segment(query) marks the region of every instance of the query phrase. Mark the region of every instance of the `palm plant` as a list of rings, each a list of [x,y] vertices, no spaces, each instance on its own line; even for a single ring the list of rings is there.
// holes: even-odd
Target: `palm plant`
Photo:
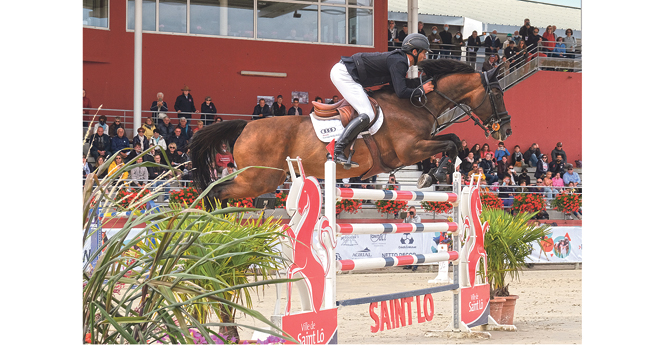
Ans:
[[[259,329],[246,324],[241,326],[281,337],[282,331],[261,314],[239,303],[242,291],[264,285],[285,282],[289,280],[248,280],[243,272],[221,272],[223,266],[230,270],[250,263],[261,269],[262,279],[280,258],[267,248],[279,234],[270,218],[265,220],[259,231],[251,228],[255,223],[240,224],[245,219],[234,215],[249,210],[236,208],[219,209],[212,212],[193,209],[215,185],[233,177],[248,168],[244,168],[212,184],[187,208],[168,210],[151,209],[147,211],[131,213],[122,229],[104,243],[91,257],[99,256],[93,271],[88,263],[83,266],[83,338],[93,343],[194,343],[193,334],[198,334],[211,344],[219,335],[210,327],[238,327],[233,318],[220,317],[220,322],[209,322],[202,316],[220,310],[240,311],[263,322],[275,330]],[[137,158],[101,181],[93,174],[89,175],[83,191],[83,244],[90,236],[93,220],[98,212],[123,208],[111,197],[119,187],[112,180],[135,166],[158,166],[149,162],[133,164]],[[135,209],[159,196],[157,191],[134,200],[128,208]],[[142,224],[147,225],[132,238],[128,238],[129,232]],[[215,238],[220,232],[224,235],[222,240]],[[119,289],[120,284],[126,284],[127,288]]]
[[[482,221],[488,221],[489,229],[484,236],[484,245],[487,255],[487,276],[490,286],[491,298],[498,296],[509,296],[508,285],[505,281],[508,275],[512,279],[519,279],[519,273],[525,266],[525,259],[532,251],[532,242],[540,243],[545,236],[550,234],[550,226],[529,222],[537,214],[524,212],[512,215],[501,209],[485,209],[481,214]]]

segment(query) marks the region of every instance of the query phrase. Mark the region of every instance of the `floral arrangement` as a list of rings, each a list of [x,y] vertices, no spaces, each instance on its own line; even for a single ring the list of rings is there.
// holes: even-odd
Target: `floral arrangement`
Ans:
[[[336,204],[336,213],[338,214],[344,211],[348,213],[357,213],[358,209],[362,209],[362,204],[360,200],[348,199],[342,199],[341,201],[337,201]]]
[[[511,209],[516,211],[521,212],[533,213],[539,211],[544,210],[546,206],[546,201],[543,195],[538,193],[522,193],[514,196],[514,201]]]
[[[282,191],[275,194],[276,198],[275,207],[278,208],[285,208],[288,195],[289,194]]]
[[[115,196],[115,200],[122,208],[129,209],[130,205],[135,203],[137,198],[138,199],[142,198],[150,193],[147,189],[138,189],[134,188],[128,189],[120,188]],[[144,203],[137,208],[141,209],[146,209],[146,204]],[[130,208],[134,208],[134,206]]]
[[[571,213],[579,211],[582,205],[582,194],[575,194],[565,191],[555,197],[551,204],[551,205],[555,210],[562,211],[566,213]]]
[[[480,197],[483,209],[502,209],[503,205],[503,203],[501,199],[495,194],[488,191],[481,191],[480,193]]]
[[[382,213],[395,215],[399,213],[400,210],[404,209],[407,205],[407,201],[387,200],[378,200],[375,204],[378,212]]]
[[[188,187],[180,190],[170,191],[170,195],[169,200],[170,204],[177,204],[181,206],[187,205],[188,206],[192,204],[196,199],[199,195],[198,191],[193,187]],[[198,209],[203,209],[203,200],[194,207]]]
[[[249,208],[253,208],[253,204],[254,198],[234,199],[229,198],[228,203],[228,207],[238,207]]]
[[[424,210],[428,212],[441,213],[449,213],[453,210],[453,206],[451,203],[447,202],[437,202],[427,201],[423,201],[422,200],[421,205]]]

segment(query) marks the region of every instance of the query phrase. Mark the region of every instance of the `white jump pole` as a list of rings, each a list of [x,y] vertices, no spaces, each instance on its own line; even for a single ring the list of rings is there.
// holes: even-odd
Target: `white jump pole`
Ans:
[[[325,162],[324,171],[325,169],[324,184],[324,205],[325,215],[329,221],[333,239],[336,239],[336,190],[335,186],[336,182],[336,163],[330,158]],[[324,297],[325,309],[336,308],[336,256],[335,251],[336,249],[331,247],[330,254],[328,258],[330,266],[329,271],[326,277],[325,286],[325,295]]]

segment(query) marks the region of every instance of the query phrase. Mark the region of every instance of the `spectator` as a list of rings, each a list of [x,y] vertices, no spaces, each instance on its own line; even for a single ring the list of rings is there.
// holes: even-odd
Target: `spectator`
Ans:
[[[93,169],[93,166],[89,163],[88,163],[86,159],[86,156],[83,152],[83,179],[85,179],[86,178],[88,174],[90,174]],[[84,186],[84,182],[83,180],[83,184]]]
[[[389,20],[388,23],[388,47],[394,47],[394,43],[399,41],[397,37],[397,31],[395,26],[395,22],[393,20]]]
[[[107,169],[101,169],[102,166],[105,162],[105,157],[103,156],[98,156],[98,158],[96,158],[94,174],[95,173],[99,179],[100,180],[101,180],[107,176]]]
[[[511,184],[514,185],[519,184],[519,177],[517,173],[514,168],[513,164],[509,163],[508,162],[507,166],[504,176],[506,176],[510,177],[511,181]]]
[[[474,154],[472,152],[468,152],[468,156],[463,159],[460,166],[461,172],[464,174],[468,173],[477,163],[474,158]]]
[[[555,160],[553,160],[550,164],[549,162],[548,172],[556,173],[560,173],[560,176],[563,176],[564,172],[565,172],[564,167],[564,161],[562,160],[562,156],[558,155]]]
[[[143,151],[142,147],[140,143],[136,143],[131,151],[130,151],[125,160],[127,162],[129,162],[141,154]]]
[[[532,166],[532,167],[536,166],[541,155],[540,149],[536,143],[533,143],[529,149],[523,154],[524,161],[528,166]]]
[[[177,112],[177,118],[184,117],[189,119],[192,117],[192,113],[200,113],[196,109],[192,95],[190,93],[191,89],[186,85],[181,90],[182,94],[177,97],[175,103],[174,108]]]
[[[560,194],[564,187],[565,186],[564,181],[559,172],[553,174],[552,183],[555,195],[556,194]]]
[[[520,41],[517,46],[518,50],[514,58],[515,63],[514,68],[520,67],[526,63],[529,56],[528,49],[525,41]]]
[[[524,21],[524,25],[518,31],[521,37],[522,41],[528,41],[530,36],[533,34],[533,28],[530,23],[530,20],[526,18]]]
[[[397,36],[398,42],[403,42],[405,38],[408,34],[408,30],[407,23],[404,23],[401,31],[399,31]]]
[[[317,96],[314,100],[314,102],[317,102],[323,104],[323,99],[321,97]],[[310,110],[310,114],[315,111],[313,106],[312,107]]]
[[[233,156],[229,150],[228,145],[227,143],[223,142],[221,146],[220,152],[216,153],[215,158],[215,163],[216,167],[221,170],[226,167],[227,167],[229,163],[233,163],[235,166],[235,162]]]
[[[388,182],[386,185],[385,189],[390,190],[400,190],[400,184],[397,182],[394,174],[390,174],[389,177]]]
[[[299,107],[299,102],[298,98],[294,98],[293,101],[293,106],[290,108],[289,109],[287,114],[290,115],[303,115],[302,109],[300,108]]]
[[[213,121],[214,117],[217,112],[217,110],[215,106],[212,101],[212,97],[208,96],[204,99],[206,100],[201,104],[200,108],[203,115],[201,115],[201,119],[206,122],[205,123],[205,124],[210,125]]]
[[[160,152],[165,152],[167,148],[166,140],[160,135],[160,131],[157,129],[153,130],[153,135],[149,142],[150,147],[154,146],[158,146],[155,150],[151,152],[152,155],[156,155]]]
[[[486,154],[488,154],[489,152],[492,161],[494,162],[492,163],[496,163],[494,156],[495,156],[494,152],[490,151],[489,144],[485,143],[482,147],[480,151],[480,158],[484,159],[485,157],[486,159]]]
[[[410,206],[406,217],[404,220],[404,223],[414,223],[418,224],[421,223],[421,219],[418,214],[417,216],[416,209],[414,206]],[[405,269],[412,269],[413,272],[417,270],[418,269],[418,265],[407,265],[402,268]]]
[[[336,95],[335,94],[332,98],[332,101],[328,104],[335,104],[339,102],[339,97]]]
[[[109,127],[106,122],[107,121],[107,117],[105,115],[101,115],[98,121],[94,126],[93,132],[96,133],[98,128],[101,127],[103,128],[104,132],[104,133],[108,133],[109,129]]]
[[[188,161],[185,165],[181,175],[179,177],[180,179],[185,181],[189,181],[193,180],[192,171],[193,169],[192,162]]]
[[[451,53],[452,58],[459,60],[461,59],[462,51],[462,47],[464,43],[463,37],[461,32],[459,31],[458,30],[452,38],[452,42]]]
[[[150,180],[154,180],[153,185],[156,191],[162,191],[164,195],[164,199],[166,202],[169,198],[169,193],[170,185],[168,181],[170,176],[173,175],[169,169],[162,166],[148,167],[149,177]],[[166,164],[162,159],[161,155],[157,153],[154,158],[156,164]]]
[[[167,141],[168,145],[168,148],[170,148],[171,144],[175,144],[175,148],[177,149],[178,153],[178,155],[182,155],[184,151],[185,152],[187,144],[187,140],[183,136],[181,132],[181,128],[176,127],[178,128],[175,128],[174,133]]]
[[[509,156],[511,155],[507,148],[505,146],[503,142],[499,142],[498,145],[498,146],[494,154],[496,161],[498,162],[502,160],[502,157]]]
[[[165,116],[162,120],[162,123],[158,124],[157,127],[161,136],[166,140],[169,140],[170,137],[173,136],[174,131],[176,126],[170,122],[170,120],[169,116]]]
[[[139,188],[145,188],[147,182],[149,178],[149,176],[147,168],[143,166],[137,166],[130,170],[130,174],[131,184],[132,185]],[[139,157],[135,163],[139,164],[143,162],[143,158]]]
[[[423,27],[424,27],[424,23],[422,21],[418,21],[418,33],[423,34],[421,35],[427,36],[427,35],[424,30]]]
[[[506,175],[508,171],[507,170],[509,164],[508,160],[508,156],[503,156],[500,161],[496,163],[496,168],[498,179],[502,179]]]
[[[144,124],[140,127],[144,129],[144,135],[146,136],[147,140],[150,140],[153,135],[153,131],[157,128],[156,127],[153,123],[152,119],[149,117],[147,117]]]
[[[551,156],[553,161],[555,161],[557,156],[562,156],[562,158],[564,162],[568,162],[566,154],[564,150],[563,151],[563,146],[562,142],[558,142],[556,145],[556,146],[551,152]]]
[[[433,54],[434,54],[441,55],[439,54],[445,55],[441,51],[442,36],[439,34],[437,26],[432,26],[432,30],[430,35],[427,37]]]
[[[520,148],[519,144],[514,146],[514,151],[511,155],[510,160],[511,164],[512,164],[517,167],[522,167],[524,162],[524,157],[521,151],[520,152]]]
[[[458,156],[461,160],[465,159],[470,151],[470,149],[468,145],[466,140],[462,140],[461,142],[461,146],[458,150]]]
[[[483,173],[488,183],[488,184],[492,184],[495,180],[496,182],[498,178],[496,175],[496,172],[494,168],[494,164],[492,160],[492,156],[490,152],[486,153],[485,157],[481,161],[478,166],[483,169]]]
[[[577,41],[575,37],[574,38],[573,33],[572,29],[569,28],[565,30],[566,37],[564,40],[566,47],[567,58],[574,58],[574,54],[576,50],[577,46]]]
[[[529,175],[528,176],[528,172],[527,168],[522,168],[521,173],[518,177],[518,182],[521,186],[524,181],[527,184],[525,185],[530,185],[531,183],[531,179]]]
[[[543,193],[545,194],[547,205],[550,205],[551,201],[554,197],[554,190],[552,187],[552,179],[547,177],[547,174],[545,179],[544,177],[542,184],[543,188]]]
[[[485,60],[483,64],[482,65],[482,71],[488,71],[497,67],[497,55],[495,54],[493,54],[489,56],[488,60]]]
[[[261,119],[265,118],[266,116],[270,115],[270,112],[269,107],[266,103],[264,98],[261,98],[258,103],[254,108],[252,116],[252,120]]]
[[[121,156],[117,155],[114,160],[110,165],[108,168],[108,175],[111,175],[117,171],[119,171],[124,165],[124,163]],[[117,183],[119,183],[119,180],[124,180],[128,178],[129,173],[128,171],[124,171],[121,175],[114,177],[118,180]]]
[[[515,192],[511,178],[506,175],[503,179],[502,186],[499,187],[498,192],[498,197],[502,200],[504,208],[508,208],[512,206],[514,193]]]
[[[502,44],[497,36],[497,31],[493,30],[490,35],[488,35],[485,39],[483,44],[485,47],[485,54],[487,55],[491,54],[495,54],[499,55],[499,49],[503,48],[502,47]]]
[[[514,45],[517,46],[518,46],[519,42],[522,41],[523,41],[522,36],[520,36],[519,31],[514,31],[514,33],[512,37],[512,41],[514,41]]]
[[[516,60],[517,54],[520,50],[516,46],[515,42],[513,40],[509,41],[507,46],[504,50],[504,56],[509,63],[510,65],[511,70],[515,70],[516,64]]]
[[[165,117],[168,110],[167,104],[164,100],[164,94],[161,92],[157,92],[157,100],[153,101],[150,109],[153,113],[152,114],[153,119],[159,124],[163,122],[163,118]]]
[[[149,148],[149,140],[145,135],[145,130],[143,127],[139,127],[141,128],[138,128],[138,133],[133,139],[133,146],[134,148],[136,144],[140,144],[143,149],[145,150]]]
[[[557,37],[557,42],[553,50],[552,57],[565,58],[566,56],[566,47],[563,41],[563,37]]]
[[[449,30],[449,26],[448,24],[444,24],[443,29],[439,34],[441,38],[442,43],[441,48],[441,54],[445,57],[447,57],[451,55],[451,51],[453,46],[452,37],[452,36]]]
[[[544,47],[544,51],[548,52],[552,52],[554,49],[557,39],[556,35],[554,33],[552,26],[548,25],[542,37],[544,42],[542,45]]]
[[[472,170],[468,171],[466,175],[466,179],[468,180],[474,176],[472,175],[480,175],[483,173],[479,171],[484,169],[480,168],[477,162],[474,163],[472,163]],[[480,177],[483,177],[481,178],[485,180],[485,175]]]
[[[283,99],[282,95],[278,95],[276,101],[273,105],[271,109],[271,112],[273,116],[282,116],[287,115],[287,111],[286,107],[283,103]]]
[[[224,169],[222,169],[221,179],[222,178],[224,178],[229,175],[235,172],[235,166],[233,162],[229,162]]]
[[[216,116],[215,119],[214,123],[222,122],[223,120],[221,116]]]
[[[177,146],[177,144],[173,142],[168,144],[168,149],[165,154],[169,164],[175,167],[183,163],[183,161],[181,153],[182,149]]]
[[[543,38],[539,35],[539,29],[537,28],[533,28],[532,34],[530,35],[528,40],[524,41],[527,46],[527,52],[531,54],[535,54],[539,52],[537,48],[538,44],[539,41],[543,42]]]
[[[109,125],[109,129],[108,133],[109,137],[113,138],[113,137],[117,136],[118,132],[117,130],[120,128],[124,129],[124,126],[122,122],[121,124],[121,118],[117,116],[112,124]]]
[[[199,119],[196,123],[197,125],[196,127],[192,129],[193,135],[204,127],[204,121],[200,120]]]
[[[471,35],[472,36],[468,37],[467,44],[467,62],[471,64],[474,67],[476,63],[476,58],[479,48],[482,44],[480,39],[476,30],[474,30]]]
[[[130,142],[126,136],[123,128],[117,128],[117,136],[111,138],[111,142],[110,155],[112,155],[117,152],[120,152],[119,155],[122,159],[126,159],[128,155],[128,150],[125,149],[130,148]]]
[[[549,166],[547,160],[547,156],[543,154],[542,153],[538,162],[537,161],[536,171],[534,176],[537,178],[541,177],[541,176],[545,175],[548,170]]]
[[[573,183],[574,185],[578,185],[581,184],[581,179],[578,173],[575,173],[573,169],[573,165],[571,164],[567,164],[567,171],[563,176],[564,184],[566,185],[570,185],[568,184]]]
[[[474,144],[470,151],[471,152],[474,154],[474,157],[477,162],[481,160],[481,149],[480,151],[481,146],[478,144]]]
[[[96,133],[92,136],[91,141],[90,153],[92,157],[96,160],[100,157],[107,157],[111,150],[111,140],[108,135],[104,134],[104,130],[103,127],[98,127]]]
[[[179,117],[179,124],[174,128],[176,129],[177,128],[181,129],[181,136],[187,141],[189,141],[192,136],[193,132],[186,118],[185,117],[181,117],[180,119]]]

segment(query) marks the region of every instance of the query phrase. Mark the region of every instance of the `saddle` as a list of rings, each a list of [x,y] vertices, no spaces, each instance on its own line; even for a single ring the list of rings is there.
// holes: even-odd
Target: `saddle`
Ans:
[[[312,101],[314,108],[314,114],[319,117],[323,118],[327,118],[336,116],[340,116],[341,123],[345,127],[353,119],[360,115],[355,110],[344,98],[333,104],[326,104]],[[371,124],[374,123],[379,115],[377,101],[371,97],[368,97],[376,116]]]

